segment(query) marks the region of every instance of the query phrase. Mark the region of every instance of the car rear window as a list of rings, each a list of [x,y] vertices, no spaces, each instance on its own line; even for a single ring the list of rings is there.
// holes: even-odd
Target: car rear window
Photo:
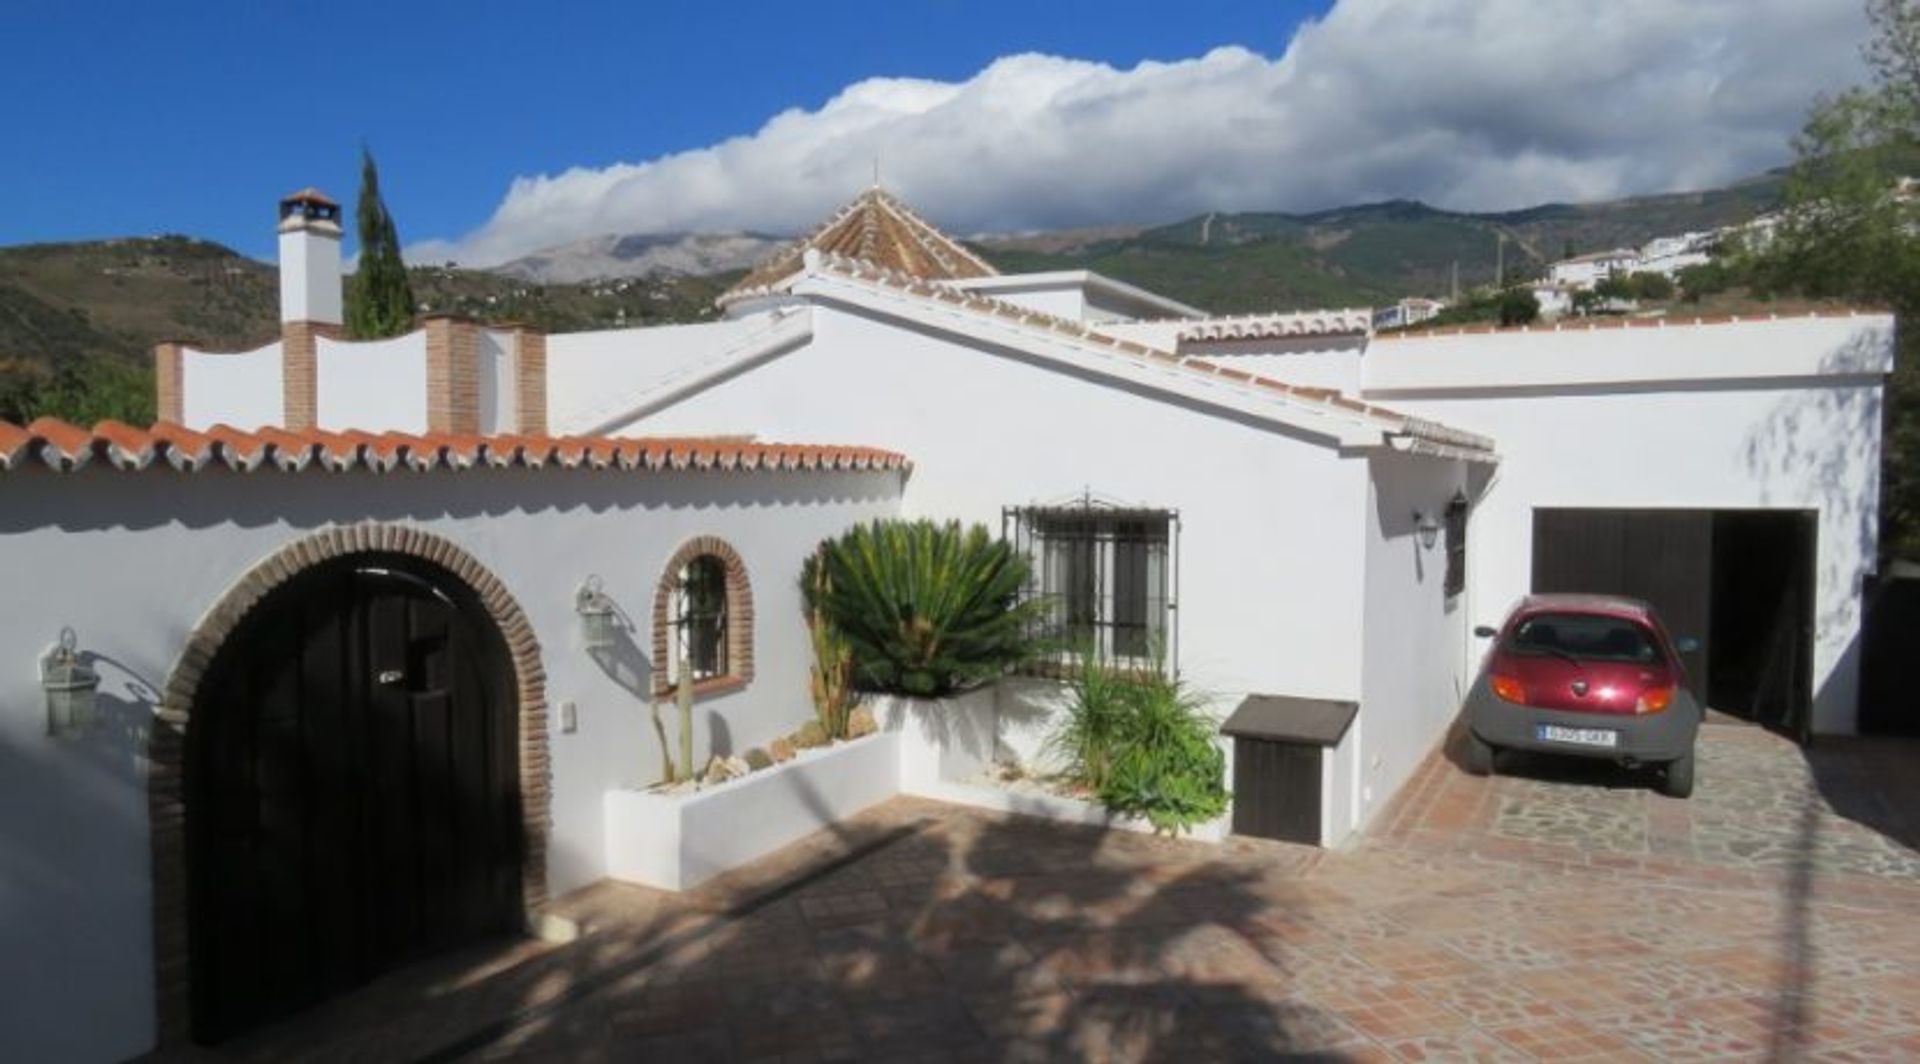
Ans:
[[[1628,662],[1650,664],[1660,659],[1653,635],[1638,623],[1619,618],[1588,614],[1564,613],[1540,613],[1525,617],[1513,630],[1504,648],[1510,653],[1526,656],[1570,656],[1578,659]]]

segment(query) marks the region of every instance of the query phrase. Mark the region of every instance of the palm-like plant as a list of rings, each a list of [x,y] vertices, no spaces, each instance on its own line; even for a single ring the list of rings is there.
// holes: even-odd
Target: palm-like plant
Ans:
[[[976,686],[1033,657],[1035,649],[1029,633],[1043,606],[1018,600],[1028,572],[1025,560],[978,525],[963,529],[959,522],[877,520],[824,543],[801,574],[809,612],[817,610],[845,638],[852,653],[855,684],[863,690],[936,698]]]

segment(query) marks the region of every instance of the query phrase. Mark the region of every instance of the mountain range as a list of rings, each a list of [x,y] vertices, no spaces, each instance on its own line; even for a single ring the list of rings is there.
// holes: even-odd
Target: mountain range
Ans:
[[[1165,225],[976,236],[967,241],[1004,272],[1091,269],[1218,313],[1379,304],[1414,295],[1441,296],[1493,280],[1500,265],[1512,276],[1535,275],[1556,258],[1741,222],[1780,204],[1783,178],[1770,174],[1721,189],[1584,204],[1553,204],[1505,213],[1460,213],[1403,200],[1308,213],[1209,213]],[[209,242],[178,236],[0,247],[0,372],[42,372],[69,360],[111,358],[141,364],[154,342],[183,338],[210,349],[245,349],[270,340],[277,332],[275,267]],[[712,298],[784,239],[754,232],[603,236],[541,251],[490,270],[419,266],[410,272],[422,310],[454,311],[492,320],[524,320],[555,331],[693,321],[713,316]]]

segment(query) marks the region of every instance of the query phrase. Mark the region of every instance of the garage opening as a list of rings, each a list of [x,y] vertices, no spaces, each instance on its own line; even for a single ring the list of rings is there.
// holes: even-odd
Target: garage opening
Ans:
[[[1532,588],[1537,592],[1587,592],[1628,595],[1651,602],[1676,637],[1691,636],[1701,641],[1699,650],[1684,657],[1697,691],[1715,713],[1758,723],[1804,738],[1811,718],[1816,515],[1810,510],[1754,510],[1537,509],[1534,516]]]
[[[443,568],[407,555],[365,554],[325,562],[290,579],[256,605],[214,657],[193,709],[184,766],[192,1032],[199,1041],[218,1041],[316,1003],[419,957],[517,928],[521,921],[521,817],[511,664],[506,645],[471,589]]]

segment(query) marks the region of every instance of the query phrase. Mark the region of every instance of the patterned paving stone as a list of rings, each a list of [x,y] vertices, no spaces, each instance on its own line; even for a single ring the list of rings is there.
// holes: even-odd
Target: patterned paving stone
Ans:
[[[570,946],[518,943],[392,977],[288,1024],[212,1050],[169,1051],[167,1060],[414,1060],[466,1038],[468,1056],[492,1060],[1266,1060],[1290,1055],[1355,1061],[1783,1059],[1881,1061],[1920,1059],[1920,748],[1827,742],[1806,753],[1759,730],[1710,727],[1703,733],[1699,789],[1688,803],[1654,795],[1641,775],[1527,759],[1491,780],[1466,776],[1442,755],[1429,760],[1367,839],[1335,853],[1240,840],[1220,846],[1078,829],[901,798],[683,896],[605,883],[558,903],[588,931]]]

